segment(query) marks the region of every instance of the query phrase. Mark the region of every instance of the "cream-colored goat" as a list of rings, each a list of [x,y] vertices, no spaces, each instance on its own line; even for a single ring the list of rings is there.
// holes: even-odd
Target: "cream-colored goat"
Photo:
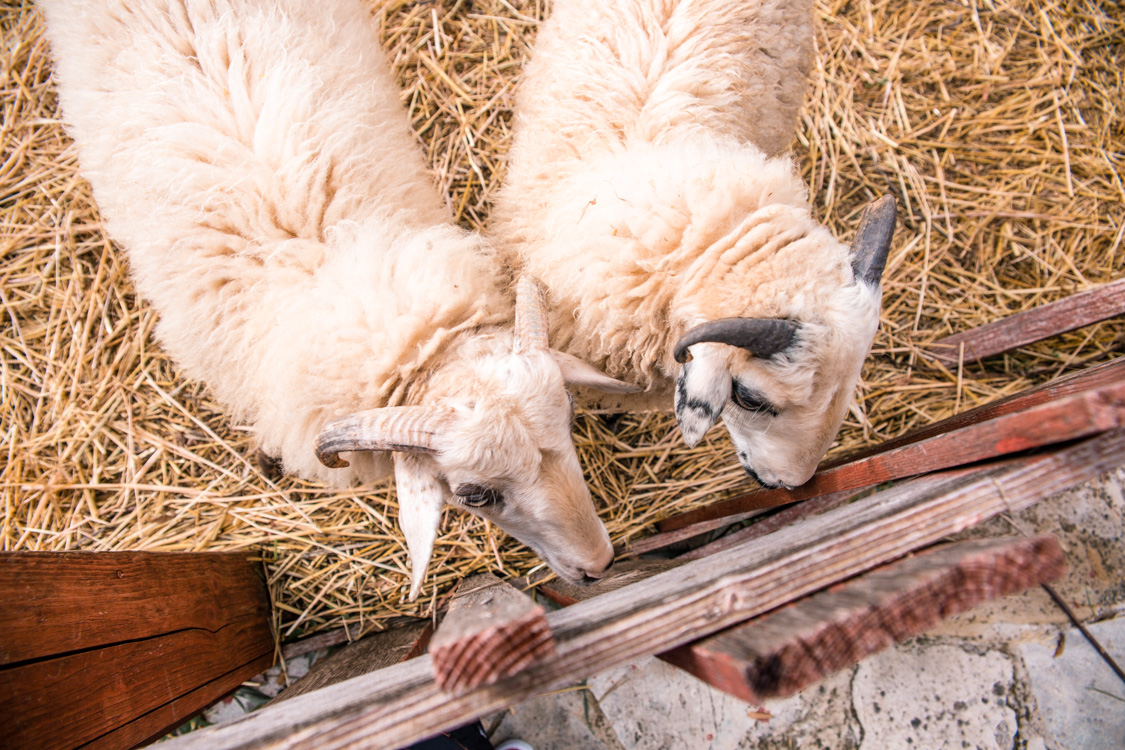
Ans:
[[[542,294],[533,280],[522,280],[515,313],[495,256],[478,236],[457,229],[428,177],[368,12],[355,0],[44,0],[63,114],[112,237],[127,250],[138,289],[159,310],[158,339],[188,374],[206,382],[238,418],[250,421],[265,452],[279,457],[287,471],[340,483],[377,480],[395,470],[401,521],[413,564],[411,599],[420,591],[445,501],[490,519],[526,543],[566,579],[585,583],[600,577],[613,558],[609,538],[593,507],[570,437],[571,405],[563,380],[619,390],[622,385],[574,359],[547,349]]]
[[[810,477],[841,424],[878,323],[881,275],[894,222],[893,198],[882,199],[851,250],[812,219],[805,188],[789,159],[772,156],[790,140],[811,54],[811,3],[804,0],[571,0],[559,3],[541,30],[518,93],[514,139],[506,181],[495,210],[493,232],[499,246],[549,287],[552,299],[551,334],[555,345],[672,401],[684,438],[693,446],[721,415],[730,432],[743,467],[766,485],[800,485]]]

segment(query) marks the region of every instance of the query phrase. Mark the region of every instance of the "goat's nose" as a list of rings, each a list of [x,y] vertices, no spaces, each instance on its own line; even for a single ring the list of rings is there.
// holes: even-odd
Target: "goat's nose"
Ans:
[[[592,584],[597,582],[603,579],[613,565],[614,559],[612,553],[609,560],[601,570],[581,569],[583,583]]]

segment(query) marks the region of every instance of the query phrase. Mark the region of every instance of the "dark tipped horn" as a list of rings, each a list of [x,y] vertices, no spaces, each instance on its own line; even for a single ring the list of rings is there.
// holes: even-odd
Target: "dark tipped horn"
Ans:
[[[855,277],[873,286],[879,286],[885,265],[896,223],[896,198],[889,194],[881,197],[866,206],[862,214],[859,228],[851,247],[852,255],[852,265]]]
[[[786,349],[792,344],[799,326],[795,321],[783,319],[734,318],[717,319],[698,325],[687,332],[680,338],[674,349],[675,360],[682,364],[689,360],[688,348],[696,343],[711,342],[722,343],[746,349],[756,357],[767,358]]]

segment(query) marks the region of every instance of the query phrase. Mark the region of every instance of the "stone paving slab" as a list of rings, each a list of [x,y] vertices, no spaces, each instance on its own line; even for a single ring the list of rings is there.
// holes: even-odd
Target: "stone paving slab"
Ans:
[[[1125,747],[1125,685],[1095,651],[1076,628],[1064,631],[1065,643],[1062,653],[1056,657],[1056,644],[1027,643],[1018,648],[1025,665],[1032,693],[1037,704],[1037,712],[1046,732],[1046,746],[1053,750],[1091,750],[1101,748],[1119,750]],[[1125,663],[1125,617],[1086,626],[1120,665]]]
[[[868,658],[859,665],[852,687],[852,699],[863,736],[861,750],[884,750],[890,748],[922,748],[929,750],[964,748],[1007,750],[1013,747],[1018,725],[1016,712],[1008,705],[1007,696],[1013,691],[1015,675],[1010,657],[996,650],[977,655],[954,645],[929,646],[910,643]]]
[[[690,675],[655,658],[649,658],[599,675],[589,681],[592,692],[622,745],[634,750],[735,750],[756,720],[747,716],[749,707],[741,701],[714,689]]]

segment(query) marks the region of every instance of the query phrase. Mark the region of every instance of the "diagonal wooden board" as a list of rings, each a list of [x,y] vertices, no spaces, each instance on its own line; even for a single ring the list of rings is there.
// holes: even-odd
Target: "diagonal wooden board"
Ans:
[[[562,686],[644,655],[666,651],[739,623],[902,556],[1004,512],[1020,510],[1045,497],[1125,463],[1125,432],[1116,430],[1062,449],[952,478],[937,475],[909,482],[770,535],[749,545],[713,555],[548,615],[557,644],[557,654],[510,678],[452,697],[438,689],[429,657],[425,657],[326,688],[222,726],[205,729],[166,743],[164,750],[258,748],[304,748],[328,750],[343,748],[400,747],[544,691]]]
[[[899,642],[919,634],[948,617],[987,601],[1054,580],[1065,572],[1063,553],[1055,537],[1007,537],[964,541],[939,547],[882,567],[753,620],[660,655],[662,659],[689,672],[713,686],[752,704],[773,697],[786,697]]]
[[[926,350],[929,355],[945,363],[955,365],[960,361],[971,362],[986,358],[1117,316],[1125,315],[1125,278],[992,322],[992,323],[943,338],[930,344]]]

